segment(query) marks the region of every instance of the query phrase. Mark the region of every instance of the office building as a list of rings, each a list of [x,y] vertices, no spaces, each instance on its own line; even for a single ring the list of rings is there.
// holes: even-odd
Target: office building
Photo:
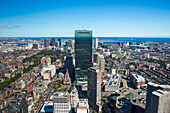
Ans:
[[[51,64],[51,58],[49,57],[45,58],[47,57],[43,57],[42,56],[41,63],[43,66],[49,64],[47,63]]]
[[[15,87],[17,88],[21,88],[21,89],[25,88],[26,84],[25,85],[25,81],[21,80],[17,80],[16,84],[15,82]]]
[[[99,53],[94,53],[93,58],[93,62],[97,64],[99,64]]]
[[[53,109],[53,113],[71,113],[70,97],[70,96],[68,92],[56,92],[58,93],[54,93],[53,96],[53,105],[54,105]]]
[[[105,61],[104,56],[99,54],[100,53],[95,53],[93,56],[93,63],[94,61],[95,65],[98,65],[101,70],[104,71],[105,67]]]
[[[28,49],[32,49],[33,45],[33,43],[28,43]]]
[[[4,113],[28,113],[28,105],[26,100],[24,96],[24,98],[16,104],[12,104],[8,109],[9,109],[9,111]]]
[[[145,79],[140,75],[138,75],[134,73],[130,73],[130,78],[133,83],[134,84],[136,88],[141,88],[139,87],[145,84]]]
[[[6,48],[8,49],[3,49],[2,53],[3,52],[5,53],[9,52],[13,52],[15,51],[11,48]]]
[[[48,63],[42,68],[41,75],[42,76],[44,77],[47,78],[45,77],[49,78],[47,73],[51,73],[50,74],[51,79],[56,73],[56,69],[55,65],[52,65]]]
[[[123,41],[122,46],[125,47],[126,45],[125,41],[124,43]]]
[[[59,44],[59,40],[58,42],[57,40],[55,46],[57,47],[61,46]]]
[[[49,47],[50,43],[50,39],[44,39],[44,47]]]
[[[109,79],[106,85],[105,86],[104,90],[106,91],[104,92],[113,92],[114,91],[115,93],[116,89],[117,91],[120,86],[121,81],[121,77],[122,79],[121,75],[112,75]]]
[[[42,74],[44,80],[50,81],[51,79],[51,71],[49,70],[47,70],[43,72],[43,76]]]
[[[94,109],[99,112],[101,111],[101,72],[99,68],[98,67],[97,65],[96,67],[92,67],[88,68],[88,87],[87,94],[89,105]]]
[[[50,42],[50,46],[55,46],[56,42],[56,41],[53,37]]]
[[[1,50],[6,49],[11,47],[11,44],[1,44],[1,49],[3,49]]]
[[[73,40],[71,39],[67,40],[70,42],[70,47],[73,48],[74,48],[73,45],[74,47]]]
[[[32,49],[39,49],[39,44],[38,43],[34,43]]]
[[[66,41],[66,47],[72,47],[70,45],[70,41]]]
[[[99,58],[99,67],[104,73],[105,67],[105,60],[103,55],[100,55]]]
[[[70,47],[75,48],[75,40],[72,40],[71,43],[72,46]]]
[[[76,81],[80,83],[82,82],[87,83],[88,76],[87,75],[89,66],[90,67],[92,67],[92,31],[90,30],[75,30],[75,66],[76,64],[75,73]]]
[[[94,48],[97,49],[98,47],[98,38],[95,38],[94,43]]]
[[[75,109],[74,110],[75,112],[79,101],[79,98],[78,91],[75,86],[72,86],[70,89],[70,94],[71,108]]]
[[[120,42],[118,42],[119,47],[122,47],[122,43]]]
[[[149,82],[147,88],[147,93],[146,102],[145,113],[169,113],[170,111],[170,86],[168,85],[160,85],[153,83]]]
[[[59,43],[59,47],[63,47],[62,40],[63,39],[58,39]]]
[[[103,42],[98,42],[98,47],[101,47],[103,44]]]
[[[149,106],[151,106],[149,111],[151,112],[149,113],[170,113],[170,91],[157,90],[153,92],[152,91],[151,100],[153,102],[149,103],[152,104]]]

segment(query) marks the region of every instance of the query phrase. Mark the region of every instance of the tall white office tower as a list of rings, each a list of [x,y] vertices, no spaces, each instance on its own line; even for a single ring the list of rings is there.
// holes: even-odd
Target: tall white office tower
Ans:
[[[94,45],[95,50],[97,47],[98,49],[98,38],[95,38]]]

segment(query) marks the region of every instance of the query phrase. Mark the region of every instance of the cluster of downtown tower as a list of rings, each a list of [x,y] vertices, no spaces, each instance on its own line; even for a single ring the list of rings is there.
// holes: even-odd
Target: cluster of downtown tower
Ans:
[[[57,42],[53,37],[51,40],[47,39],[44,40],[44,47],[49,47],[49,45],[52,47],[58,47],[62,48],[64,46],[70,45],[69,47],[70,47],[74,48],[75,52],[75,64],[73,67],[73,59],[74,55],[72,56],[66,56],[66,58],[64,62],[64,67],[68,72],[70,76],[72,84],[73,87],[70,88],[78,90],[78,95],[80,99],[86,99],[87,101],[87,105],[89,106],[98,112],[102,111],[101,110],[101,73],[100,73],[103,68],[99,68],[100,66],[98,68],[97,62],[99,62],[99,58],[98,57],[102,55],[100,55],[95,53],[94,59],[96,59],[97,60],[93,60],[93,52],[94,52],[98,45],[98,40],[99,39],[95,38],[94,47],[93,49],[93,45],[92,30],[75,30],[75,43],[73,44],[70,40],[65,43],[67,44],[63,45],[61,38],[60,40],[59,38]],[[106,61],[102,62],[103,67],[105,66],[105,62]],[[101,61],[105,60],[103,56]],[[88,111],[89,109],[90,108],[85,109]],[[67,42],[69,42],[70,41],[71,42],[68,44]],[[94,67],[94,62],[96,63]]]
[[[100,111],[101,109],[101,88],[101,76],[100,69],[97,67],[93,67],[92,58],[93,52],[92,45],[93,47],[92,35],[92,31],[90,30],[75,30],[75,72],[76,86],[80,87],[80,90],[78,87],[79,92],[81,97],[88,97],[88,102],[91,107],[97,111]],[[96,38],[94,44],[94,50],[98,44],[98,40]],[[82,90],[85,90],[85,93],[83,93],[84,91]]]

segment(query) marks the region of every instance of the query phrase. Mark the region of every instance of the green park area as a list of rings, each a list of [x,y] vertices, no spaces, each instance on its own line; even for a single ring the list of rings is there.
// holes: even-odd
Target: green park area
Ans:
[[[72,54],[68,53],[62,52],[61,51],[57,51],[47,50],[49,51],[45,50],[43,50],[37,54],[32,56],[28,58],[23,59],[23,63],[28,62],[29,62],[33,61],[34,63],[35,64],[31,65],[26,69],[25,68],[23,72],[26,73],[33,69],[33,67],[35,67],[40,64],[42,56],[43,57],[50,57],[51,59],[51,63],[55,62],[58,58],[59,60],[60,58],[61,62],[64,62],[64,56],[68,56]]]
[[[61,62],[64,62],[64,56],[69,56],[72,54],[59,51],[47,50],[43,50],[41,51],[35,55],[32,56],[28,58],[23,59],[23,63],[28,62],[34,62],[34,63],[33,65],[29,65],[29,66],[28,68],[24,68],[23,73],[26,73],[33,69],[33,67],[34,67],[38,66],[41,62],[41,58],[44,57],[50,57],[51,59],[51,63],[55,62],[58,58],[59,60],[60,58]],[[6,86],[10,85],[10,84],[18,79],[21,75],[21,73],[19,73],[14,76],[16,77],[7,78],[4,82],[0,83],[0,90],[3,90]]]

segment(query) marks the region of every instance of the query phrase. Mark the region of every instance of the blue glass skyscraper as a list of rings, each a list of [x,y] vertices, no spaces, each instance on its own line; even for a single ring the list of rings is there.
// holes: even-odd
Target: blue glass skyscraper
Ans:
[[[75,30],[75,77],[77,82],[83,82],[87,81],[88,77],[87,75],[88,71],[88,68],[91,67],[92,67],[92,31],[90,30]]]

